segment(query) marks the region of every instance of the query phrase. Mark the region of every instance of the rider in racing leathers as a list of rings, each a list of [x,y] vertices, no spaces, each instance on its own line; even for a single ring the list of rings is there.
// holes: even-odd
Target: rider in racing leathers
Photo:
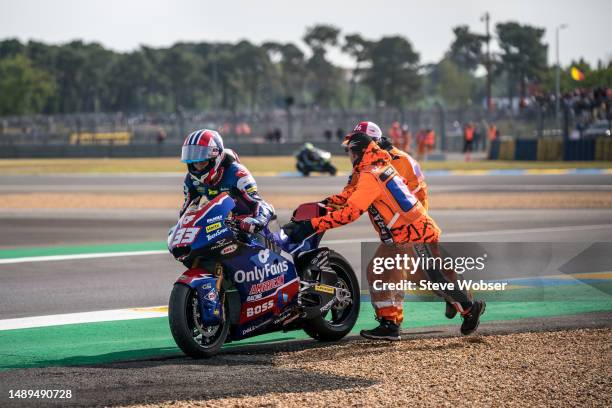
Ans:
[[[255,180],[246,167],[240,163],[237,155],[230,149],[224,149],[222,138],[217,131],[202,129],[190,133],[185,140],[182,149],[181,161],[187,164],[188,172],[184,181],[184,190],[185,200],[180,212],[181,216],[195,198],[202,196],[209,200],[224,192],[228,193],[236,203],[234,211],[240,221],[239,226],[242,231],[252,233],[260,230],[265,227],[274,214],[274,208],[260,197]]]
[[[304,165],[308,167],[315,167],[318,162],[320,158],[315,149],[312,143],[305,143],[302,148],[297,155],[297,159]]]

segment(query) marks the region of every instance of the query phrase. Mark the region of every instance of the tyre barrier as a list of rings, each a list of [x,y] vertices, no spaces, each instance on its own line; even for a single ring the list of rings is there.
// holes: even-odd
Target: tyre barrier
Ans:
[[[499,160],[514,160],[516,148],[516,139],[511,139],[509,140],[504,140],[500,141],[499,152]]]
[[[568,141],[564,143],[562,139],[554,138],[530,139],[513,139],[497,140],[491,143],[488,156],[489,160],[546,161],[557,161],[561,160],[568,161],[612,161],[612,138],[608,137],[601,137],[596,139],[585,139]]]
[[[563,141],[558,139],[547,137],[549,138],[543,138],[538,140],[537,151],[537,161],[559,161],[563,159]]]
[[[491,160],[496,160],[499,158],[500,142],[499,140],[496,140],[492,141],[489,147],[488,155],[488,159]]]
[[[612,138],[605,138],[601,137],[603,138],[598,138],[596,143],[595,150],[595,160],[600,161],[612,161]]]
[[[525,161],[532,161],[537,160],[538,146],[537,139],[517,139],[515,145],[515,151],[514,160]]]
[[[563,161],[591,161],[595,160],[595,139],[591,139],[589,140],[581,140],[569,141],[565,143],[564,150],[564,154]]]

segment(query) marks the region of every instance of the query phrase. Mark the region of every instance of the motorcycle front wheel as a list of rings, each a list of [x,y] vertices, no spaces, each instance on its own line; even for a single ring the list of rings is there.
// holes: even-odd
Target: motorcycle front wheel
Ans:
[[[223,318],[221,324],[214,326],[206,326],[201,322],[196,290],[186,285],[177,283],[174,286],[170,296],[168,313],[170,329],[175,342],[184,353],[193,358],[208,358],[216,355],[225,342],[228,335],[229,326],[226,322],[225,316],[227,316],[227,301],[223,308]]]
[[[327,163],[325,167],[326,171],[332,176],[334,176],[337,174],[337,170],[336,168],[333,164],[329,163]]]

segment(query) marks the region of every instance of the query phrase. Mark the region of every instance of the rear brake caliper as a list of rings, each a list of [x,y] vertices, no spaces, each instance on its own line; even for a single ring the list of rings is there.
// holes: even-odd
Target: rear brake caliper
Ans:
[[[338,286],[332,286],[315,282],[300,282],[300,287],[298,303],[304,311],[303,317],[308,318],[317,317],[322,314],[333,308],[337,310],[342,310],[348,306],[352,301],[351,294],[342,280],[338,280]],[[315,304],[309,299],[303,297],[304,295],[315,294],[315,292],[322,301]]]

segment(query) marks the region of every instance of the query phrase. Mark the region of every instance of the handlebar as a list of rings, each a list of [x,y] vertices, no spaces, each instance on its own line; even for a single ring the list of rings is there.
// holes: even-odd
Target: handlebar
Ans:
[[[229,217],[231,218],[226,218],[224,221],[225,225],[233,231],[236,232],[243,232],[240,228],[240,220],[237,219],[233,217]]]

